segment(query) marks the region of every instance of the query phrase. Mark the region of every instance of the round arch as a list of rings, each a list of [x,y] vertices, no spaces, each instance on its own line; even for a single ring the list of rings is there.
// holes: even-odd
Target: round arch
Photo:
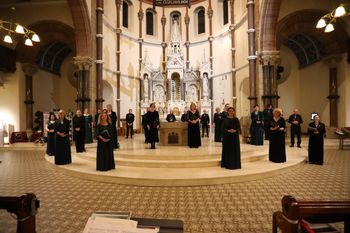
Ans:
[[[85,0],[67,0],[69,8],[70,8],[72,16],[74,27],[75,32],[76,50],[76,55],[79,56],[92,56],[92,47],[90,19],[89,18],[88,8]]]

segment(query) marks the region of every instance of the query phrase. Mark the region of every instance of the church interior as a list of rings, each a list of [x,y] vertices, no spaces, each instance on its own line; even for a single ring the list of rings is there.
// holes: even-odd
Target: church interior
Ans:
[[[41,202],[36,217],[36,232],[82,232],[90,215],[97,211],[126,211],[139,218],[175,219],[183,221],[183,232],[272,232],[272,213],[282,210],[281,201],[283,196],[290,195],[297,199],[323,201],[350,200],[350,173],[349,138],[335,133],[345,127],[350,127],[350,2],[346,0],[305,1],[261,0],[35,0],[1,0],[0,5],[0,227],[0,232],[16,232],[16,220],[2,206],[1,197],[34,193]],[[72,164],[56,166],[52,157],[46,155],[44,146],[30,142],[11,143],[10,132],[21,132],[29,137],[35,134],[37,112],[56,112],[61,109],[69,113],[86,109],[93,115],[100,109],[105,109],[109,103],[118,116],[117,123],[120,148],[114,151],[116,169],[108,172],[95,171],[96,143],[89,144],[83,154],[72,153]],[[221,144],[214,142],[212,129],[208,138],[202,138],[202,147],[195,149],[188,149],[180,136],[181,146],[168,146],[164,141],[166,126],[160,129],[161,141],[156,150],[149,150],[143,139],[142,116],[153,102],[163,122],[169,112],[173,112],[179,122],[182,113],[195,103],[201,113],[206,110],[212,120],[216,107],[223,111],[226,103],[234,107],[236,115],[241,123],[241,147],[242,169],[233,171],[220,168]],[[275,165],[268,161],[268,141],[261,147],[248,144],[251,112],[256,104],[262,110],[269,104],[281,110],[286,119],[296,107],[303,117],[302,132],[302,148],[289,148],[288,128],[286,139],[287,163]],[[308,143],[307,130],[313,114],[318,114],[326,127],[323,167],[306,163]],[[125,138],[125,116],[130,108],[135,115],[133,140]],[[345,225],[341,222],[330,225],[340,232],[344,232]],[[182,127],[174,123],[170,130],[182,133]],[[336,10],[341,5],[346,12],[338,16]],[[23,25],[24,33],[17,33],[16,26]]]

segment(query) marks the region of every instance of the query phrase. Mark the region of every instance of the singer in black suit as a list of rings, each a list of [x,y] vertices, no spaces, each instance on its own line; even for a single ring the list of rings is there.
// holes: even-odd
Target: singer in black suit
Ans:
[[[132,139],[133,135],[133,125],[135,118],[134,114],[132,113],[132,109],[129,109],[129,113],[127,114],[126,115],[126,138],[128,138],[129,132],[130,130],[130,136]]]
[[[73,118],[73,138],[75,142],[76,150],[77,153],[80,153],[85,151],[85,132],[86,134],[85,127],[85,119],[80,110],[78,110],[77,109],[76,114]]]
[[[263,113],[260,111],[259,110],[259,105],[255,105],[254,107],[254,111],[251,114],[251,125],[250,129],[251,137],[251,144],[256,145],[263,145],[264,139],[263,117]]]
[[[308,159],[309,163],[314,164],[323,165],[324,155],[324,136],[326,131],[325,126],[324,124],[320,122],[320,118],[318,115],[314,116],[314,121],[309,124],[308,131],[309,136],[308,155]]]
[[[176,120],[175,114],[174,116],[172,109],[171,111],[170,109],[170,112],[167,116],[166,118],[167,122],[175,122]]]
[[[269,140],[270,138],[270,124],[273,119],[273,109],[271,104],[268,104],[264,110],[263,111],[264,122],[265,140]]]
[[[299,113],[298,109],[294,109],[294,111],[292,115],[291,114],[288,121],[291,125],[291,142],[290,147],[294,147],[295,141],[295,136],[297,136],[297,145],[300,149],[301,145],[301,125],[303,122],[302,116]]]
[[[210,120],[209,116],[206,111],[207,110],[203,110],[203,114],[201,116],[200,120],[202,127],[202,138],[206,132],[206,136],[209,137],[209,126]]]

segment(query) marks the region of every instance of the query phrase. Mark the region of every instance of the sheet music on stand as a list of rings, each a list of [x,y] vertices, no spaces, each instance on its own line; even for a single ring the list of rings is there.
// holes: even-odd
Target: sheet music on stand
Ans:
[[[159,227],[153,227],[147,226],[140,228],[137,222],[138,221],[130,220],[131,214],[130,212],[95,212],[90,216],[86,225],[85,226],[83,233],[159,233]]]

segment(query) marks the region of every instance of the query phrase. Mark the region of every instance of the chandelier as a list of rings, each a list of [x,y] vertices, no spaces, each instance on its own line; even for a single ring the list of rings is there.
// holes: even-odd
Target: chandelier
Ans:
[[[3,20],[0,19],[0,31],[2,30],[6,31],[3,40],[6,43],[12,44],[13,42],[11,35],[15,34],[19,35],[23,35],[24,40],[25,40],[24,44],[27,46],[33,46],[33,42],[40,42],[40,39],[38,35],[33,31],[23,26],[18,23],[13,23],[11,19],[11,21],[7,21]],[[12,6],[11,10],[15,10],[14,6],[13,8]]]
[[[325,28],[324,32],[326,32],[326,33],[334,31],[334,23],[335,23],[337,18],[343,17],[349,14],[349,9],[346,9],[344,4],[340,4],[338,7],[331,12],[321,17],[317,23],[316,28]]]

